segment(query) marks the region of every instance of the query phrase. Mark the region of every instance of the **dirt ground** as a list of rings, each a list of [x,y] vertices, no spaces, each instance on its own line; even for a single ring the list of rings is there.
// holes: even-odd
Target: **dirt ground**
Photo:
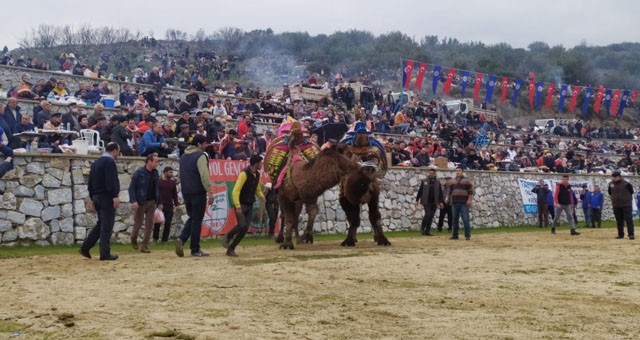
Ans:
[[[170,250],[157,250],[150,254],[124,253],[118,261],[108,263],[84,259],[78,255],[40,256],[0,260],[0,339],[9,338],[13,332],[21,333],[14,339],[162,339],[152,334],[170,336],[182,339],[640,339],[640,241],[614,240],[614,229],[583,230],[583,236],[571,237],[566,229],[554,236],[546,232],[506,233],[474,235],[472,241],[450,241],[446,236],[411,238],[391,238],[392,247],[380,247],[361,237],[357,247],[344,249],[335,241],[298,246],[295,251],[281,251],[274,245],[238,247],[238,259],[226,258],[222,248],[205,249],[213,255],[206,258],[179,258]]]

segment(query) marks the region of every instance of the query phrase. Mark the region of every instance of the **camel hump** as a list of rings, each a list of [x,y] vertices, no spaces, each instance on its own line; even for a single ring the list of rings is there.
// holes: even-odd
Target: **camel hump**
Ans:
[[[291,147],[287,136],[282,136],[275,139],[269,144],[266,151],[263,165],[264,169],[274,182],[279,176],[285,166],[290,155],[292,146]],[[304,162],[306,163],[316,158],[320,151],[319,147],[315,144],[310,142],[304,142],[301,144],[294,147],[299,151],[299,155]]]

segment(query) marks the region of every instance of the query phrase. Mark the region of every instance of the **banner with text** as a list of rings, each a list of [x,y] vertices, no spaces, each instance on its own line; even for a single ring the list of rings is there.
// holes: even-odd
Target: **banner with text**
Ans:
[[[525,214],[538,214],[537,205],[537,195],[532,191],[538,184],[540,180],[535,180],[519,178],[518,182],[523,203],[523,207]],[[592,181],[582,180],[570,180],[569,183],[576,196],[576,205],[580,207],[580,191],[583,184],[586,184],[589,190],[593,190],[593,186]],[[544,180],[544,183],[548,185],[552,193],[555,189],[556,185],[559,181]]]
[[[232,200],[232,192],[238,176],[248,165],[248,161],[224,160],[213,159],[209,161],[209,174],[214,193],[214,200],[213,204],[207,206],[202,226],[201,237],[227,234],[237,223]],[[255,199],[253,217],[248,232],[251,233],[268,233],[268,217],[261,200]],[[263,171],[261,171],[261,185],[271,182],[269,176]],[[276,222],[276,230],[279,225]]]

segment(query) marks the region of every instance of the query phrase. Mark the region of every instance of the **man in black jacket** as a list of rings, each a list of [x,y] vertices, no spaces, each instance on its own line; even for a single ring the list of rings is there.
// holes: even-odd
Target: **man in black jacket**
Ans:
[[[443,192],[442,187],[439,181],[436,177],[436,172],[434,168],[428,170],[428,175],[427,179],[421,182],[416,199],[416,205],[422,204],[424,208],[425,212],[421,225],[421,234],[427,236],[433,236],[430,232],[433,220],[437,208],[443,209]]]
[[[119,156],[120,151],[118,145],[114,143],[109,143],[106,147],[106,152],[99,158],[92,163],[89,176],[88,190],[94,207],[98,215],[98,220],[96,225],[90,232],[80,248],[81,255],[87,258],[91,258],[90,250],[97,242],[100,238],[100,260],[116,260],[118,256],[110,252],[110,241],[115,219],[116,210],[120,203],[119,197],[120,185],[115,159]]]
[[[134,249],[138,250],[138,234],[144,220],[144,232],[142,244],[139,250],[143,253],[150,253],[148,246],[153,226],[154,215],[156,208],[162,209],[160,202],[160,195],[158,183],[159,179],[159,175],[157,170],[158,162],[158,154],[149,154],[145,160],[145,165],[134,172],[128,190],[132,209],[134,212],[134,223],[131,235],[131,244]]]
[[[609,183],[608,192],[611,198],[613,210],[616,221],[618,233],[617,239],[624,239],[624,224],[626,220],[628,236],[631,240],[635,239],[634,232],[633,216],[632,215],[633,186],[628,182],[622,178],[619,171],[612,172],[612,181]]]
[[[549,222],[548,215],[548,205],[547,198],[549,191],[548,184],[544,183],[544,181],[540,180],[537,186],[532,189],[532,192],[536,194],[537,199],[536,200],[537,204],[538,218],[539,229],[543,227],[543,222],[545,228],[548,227]]]
[[[209,177],[208,165],[209,159],[205,151],[209,144],[205,136],[199,135],[195,135],[192,140],[191,144],[180,158],[180,180],[182,193],[186,210],[189,217],[185,224],[180,236],[175,242],[176,247],[175,252],[180,257],[184,257],[184,243],[191,237],[191,255],[198,257],[209,256],[209,254],[204,252],[200,249],[200,240],[201,226],[205,213],[207,204],[213,204],[213,192]]]

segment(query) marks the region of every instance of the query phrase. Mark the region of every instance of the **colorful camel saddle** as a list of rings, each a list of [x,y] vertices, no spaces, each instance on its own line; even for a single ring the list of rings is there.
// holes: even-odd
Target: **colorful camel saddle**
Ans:
[[[365,122],[357,122],[353,130],[347,132],[340,142],[348,145],[350,151],[361,159],[361,161],[371,164],[375,164],[379,167],[378,174],[380,178],[384,177],[388,168],[387,156],[384,148],[380,142],[371,135],[371,131],[367,130]]]
[[[274,139],[267,147],[264,159],[264,166],[265,170],[277,187],[280,185],[288,164],[289,168],[292,165],[291,148],[297,149],[296,156],[293,161],[301,160],[307,163],[316,157],[320,151],[317,145],[301,135],[297,136],[295,132],[297,128],[302,132],[298,122],[289,123],[291,128],[284,126],[285,124],[278,129],[279,136]]]

